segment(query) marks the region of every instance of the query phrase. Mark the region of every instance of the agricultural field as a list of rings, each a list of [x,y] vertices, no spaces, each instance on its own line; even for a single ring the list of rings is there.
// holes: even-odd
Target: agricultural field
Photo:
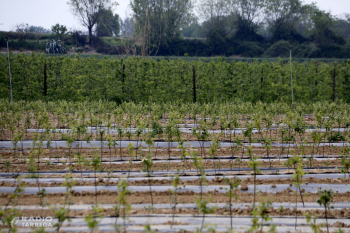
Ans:
[[[350,106],[345,103],[316,102],[309,104],[230,102],[196,103],[171,102],[165,103],[117,103],[103,100],[74,102],[64,101],[18,101],[12,102],[2,99],[0,103],[0,195],[2,230],[17,232],[69,231],[80,232],[96,231],[111,232],[336,232],[350,232]]]
[[[260,102],[270,103],[278,101],[291,104],[291,64],[280,59],[272,62],[265,61],[259,62],[225,61],[220,58],[209,61],[184,59],[178,60],[170,60],[146,58],[116,58],[110,57],[98,58],[98,56],[83,57],[78,55],[73,57],[47,57],[43,54],[32,53],[31,55],[20,54],[14,55],[10,53],[13,95],[13,100],[37,101],[35,100],[50,101],[64,100],[69,101],[95,101],[100,99],[117,103],[128,102],[138,103],[151,101],[157,103],[177,101],[207,103],[241,100],[245,102]],[[302,63],[294,62],[292,66],[294,99],[295,102],[312,103],[319,101],[337,101],[350,102],[350,62],[341,62],[327,63],[311,61]],[[0,55],[0,98],[10,98],[8,57]]]

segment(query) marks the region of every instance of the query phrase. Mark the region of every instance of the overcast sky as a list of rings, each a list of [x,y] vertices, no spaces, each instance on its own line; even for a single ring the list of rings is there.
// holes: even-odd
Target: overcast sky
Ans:
[[[0,0],[0,31],[6,31],[13,30],[16,24],[25,23],[36,26],[41,26],[50,30],[52,25],[59,23],[66,26],[71,29],[75,29],[86,30],[80,24],[79,20],[72,15],[67,4],[67,0]],[[303,0],[306,3],[316,2],[320,9],[330,11],[334,15],[340,15],[347,12],[350,12],[350,0]],[[113,11],[121,16],[119,17],[125,18],[126,13],[130,0],[117,0],[119,6]],[[131,10],[128,10],[130,15]]]

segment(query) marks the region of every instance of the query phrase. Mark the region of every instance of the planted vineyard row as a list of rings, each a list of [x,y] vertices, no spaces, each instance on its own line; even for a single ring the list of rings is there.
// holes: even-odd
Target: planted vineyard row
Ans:
[[[221,102],[235,100],[273,102],[277,100],[291,103],[291,77],[290,64],[282,61],[270,63],[266,61],[259,63],[235,62],[229,63],[219,59],[208,62],[200,61],[173,60],[169,61],[164,60],[158,61],[148,58],[136,58],[120,59],[108,58],[98,59],[96,55],[87,58],[75,57],[47,57],[43,54],[32,54],[28,56],[24,54],[10,55],[14,100],[69,100],[76,101],[104,99],[121,103],[125,101],[142,102],[148,101],[159,102],[167,102],[175,100],[189,102],[195,101],[202,103],[216,101]],[[293,62],[294,92],[294,100],[298,102],[328,101],[341,100],[349,102],[349,89],[350,63],[332,64],[311,62],[302,63]],[[9,74],[7,56],[0,56],[0,98],[9,98]]]
[[[52,217],[52,227],[34,228],[33,231],[75,231],[83,232],[99,230],[105,232],[125,231],[132,232],[171,232],[184,231],[191,232],[226,231],[279,232],[350,232],[350,194],[348,187],[350,183],[350,109],[348,104],[319,102],[307,105],[303,104],[292,105],[284,104],[242,103],[185,104],[181,103],[145,104],[125,103],[118,105],[114,102],[103,101],[93,102],[69,102],[65,101],[45,102],[12,102],[0,100],[0,196],[2,227],[20,232],[29,232],[25,225],[26,221],[21,218],[15,225],[11,224],[13,217]]]

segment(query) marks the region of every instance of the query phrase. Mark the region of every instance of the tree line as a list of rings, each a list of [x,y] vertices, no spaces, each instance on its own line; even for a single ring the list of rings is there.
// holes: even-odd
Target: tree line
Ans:
[[[68,4],[72,12],[88,30],[88,37],[81,32],[75,31],[70,33],[76,44],[82,46],[88,41],[89,45],[95,47],[97,51],[106,54],[120,54],[172,56],[184,56],[185,52],[191,56],[233,56],[238,55],[244,57],[284,57],[289,56],[289,47],[292,47],[293,56],[303,58],[346,58],[350,56],[350,13],[337,17],[328,12],[319,9],[315,3],[306,4],[299,0],[204,0],[200,1],[188,0],[132,0],[130,4],[133,16],[123,19],[112,12],[118,5],[111,0],[70,0]],[[48,30],[39,27],[23,25],[16,31],[21,32],[43,32]],[[93,37],[117,37],[122,35],[126,37],[113,45],[105,43],[103,39],[99,40]],[[51,31],[56,35],[63,36],[68,30],[62,25],[57,24],[52,27]],[[0,41],[0,46],[5,43]]]

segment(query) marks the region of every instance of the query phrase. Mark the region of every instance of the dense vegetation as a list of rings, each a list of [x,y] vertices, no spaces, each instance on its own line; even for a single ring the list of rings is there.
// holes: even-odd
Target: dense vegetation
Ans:
[[[134,0],[130,6],[133,12],[133,18],[122,19],[113,13],[110,5],[113,1],[107,0],[91,1],[91,5],[99,2],[107,5],[94,9],[99,16],[95,23],[89,26],[89,37],[86,32],[54,30],[54,25],[51,30],[52,34],[39,34],[49,31],[42,28],[27,25],[17,25],[16,33],[0,32],[0,47],[6,47],[4,36],[8,36],[10,49],[15,50],[21,50],[44,51],[45,42],[52,37],[59,37],[68,51],[71,47],[76,47],[72,52],[90,52],[93,47],[99,54],[122,55],[183,56],[187,53],[191,56],[233,56],[263,58],[288,57],[291,45],[293,57],[302,58],[350,58],[350,14],[335,16],[328,12],[320,10],[315,4],[305,4],[299,0],[220,0],[216,1],[202,0],[195,8],[192,0],[177,0],[175,4],[161,0]],[[198,14],[193,14],[195,9]]]
[[[201,103],[214,101],[221,102],[237,100],[255,102],[259,101],[268,102],[282,101],[287,103],[291,103],[291,79],[290,64],[281,60],[269,63],[265,61],[260,63],[256,61],[252,63],[242,62],[226,62],[219,59],[208,62],[179,60],[163,60],[157,61],[150,58],[131,58],[123,59],[107,58],[99,59],[95,55],[84,59],[79,56],[71,57],[47,57],[43,54],[33,54],[29,56],[23,54],[11,55],[11,66],[14,100],[71,100],[75,101],[104,99],[120,103],[126,101],[143,102],[147,101],[160,102],[179,101],[190,102],[194,101],[194,94],[193,83],[195,78],[196,101]],[[350,62],[328,64],[312,61],[304,63],[293,63],[294,91],[294,101],[308,103],[316,101],[340,101],[349,102]],[[0,88],[1,98],[9,98],[9,81],[8,62],[6,56],[0,56]]]

